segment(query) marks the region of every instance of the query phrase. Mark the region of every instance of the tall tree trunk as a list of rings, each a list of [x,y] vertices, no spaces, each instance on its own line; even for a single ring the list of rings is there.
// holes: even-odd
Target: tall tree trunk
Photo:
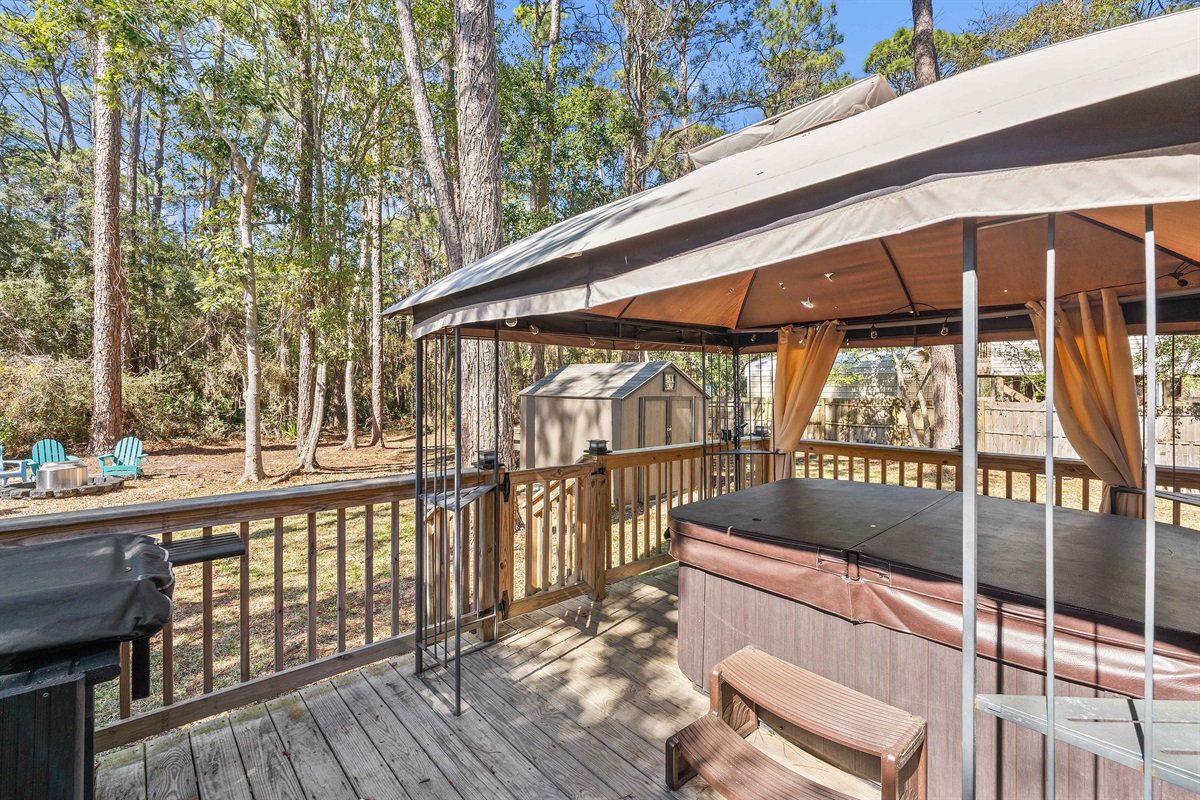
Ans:
[[[370,388],[371,420],[371,446],[384,447],[383,397],[382,262],[382,184],[378,182],[373,196],[368,200],[369,217],[371,293],[370,346],[371,369]]]
[[[455,194],[440,146],[432,109],[425,82],[418,39],[410,0],[396,0],[397,18],[406,70],[413,101],[413,108],[426,167],[434,193],[448,269],[453,272],[463,265],[463,254]]]
[[[918,89],[937,81],[940,77],[933,33],[933,17],[932,0],[912,0],[914,62],[915,84]]]
[[[239,212],[238,219],[244,272],[243,285],[244,341],[246,353],[246,370],[244,396],[245,414],[245,448],[244,471],[239,482],[257,482],[265,477],[261,454],[260,384],[261,370],[258,310],[255,265],[255,251],[252,212],[257,173],[250,172],[242,175],[242,185],[239,197]]]
[[[327,362],[323,359],[317,363],[314,373],[314,392],[311,422],[300,455],[300,469],[306,472],[315,472],[318,468],[315,457],[325,412],[325,400],[327,392]]]
[[[931,372],[934,425],[931,443],[935,448],[950,449],[961,443],[961,345],[931,346]],[[913,48],[915,81],[917,90],[939,80],[939,71],[933,35],[933,17],[932,0],[913,0]]]
[[[129,133],[126,157],[126,168],[125,249],[121,272],[122,296],[122,317],[121,326],[122,364],[137,371],[138,367],[134,363],[134,346],[128,294],[129,272],[136,269],[136,261],[138,257],[136,217],[138,210],[138,180],[141,155],[141,126],[143,103],[143,93],[140,88],[135,91],[130,108]]]
[[[546,100],[544,107],[551,110],[548,117],[538,121],[540,155],[531,188],[530,197],[531,208],[536,219],[549,206],[553,165],[554,141],[557,131],[554,115],[557,80],[558,47],[561,39],[561,0],[549,0],[549,22],[546,42],[543,80]],[[532,343],[528,345],[531,361],[530,381],[537,381],[546,376],[545,357],[545,344]]]
[[[493,0],[458,0],[455,30],[458,130],[458,147],[462,209],[461,229],[464,261],[468,264],[498,249],[502,243],[500,149],[494,6]],[[511,368],[507,354],[496,352],[497,342],[478,341],[465,344],[463,356],[464,451],[462,458],[468,463],[475,461],[477,446],[489,449],[497,441],[502,463],[513,464],[510,416]],[[499,384],[499,409],[495,408],[492,389]]]
[[[359,272],[354,282],[354,286],[346,317],[346,358],[343,377],[343,391],[345,404],[346,438],[342,448],[352,450],[357,448],[357,420],[355,398],[355,374],[357,365],[356,358],[357,345],[355,339],[355,318],[360,298],[360,281],[369,268],[370,254],[370,242],[365,230],[360,234],[359,249]]]
[[[94,187],[92,218],[93,318],[92,370],[93,374],[93,409],[89,432],[89,450],[94,453],[108,453],[122,433],[122,326],[124,302],[121,269],[120,234],[120,179],[121,129],[120,102],[115,80],[109,73],[110,45],[105,32],[101,31],[96,36],[93,46],[93,133]]]
[[[163,201],[165,150],[165,141],[167,125],[167,112],[165,100],[165,93],[160,91],[156,105],[157,119],[155,139],[153,197],[151,212],[151,222],[153,227],[157,229],[161,221]]]
[[[296,445],[298,456],[305,454],[308,429],[314,415],[314,386],[315,334],[312,316],[315,306],[313,279],[315,252],[313,245],[315,133],[314,83],[311,41],[311,21],[305,8],[294,23],[299,34],[298,70],[299,104],[296,132],[298,167],[296,197],[296,223],[299,266],[299,292],[298,303],[299,339],[296,420]]]

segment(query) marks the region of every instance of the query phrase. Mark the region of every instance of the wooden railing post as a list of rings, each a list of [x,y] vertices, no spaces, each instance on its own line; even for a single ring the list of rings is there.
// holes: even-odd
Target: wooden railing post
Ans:
[[[606,593],[606,555],[605,538],[608,533],[610,505],[606,494],[609,490],[606,466],[602,455],[586,459],[593,463],[593,472],[581,479],[583,487],[580,496],[579,521],[580,529],[579,544],[582,554],[583,573],[581,577],[590,589],[589,595],[594,600],[602,600]]]
[[[611,499],[612,495],[609,475],[603,458],[599,458],[597,471],[592,477],[593,518],[595,522],[594,550],[591,563],[594,565],[595,587],[594,599],[603,599],[606,593],[607,571],[610,559],[609,555],[611,547]]]
[[[480,498],[477,525],[480,541],[479,553],[481,567],[478,573],[479,577],[477,608],[482,613],[490,604],[496,582],[496,577],[492,565],[497,556],[499,531],[504,526],[498,523],[498,516],[503,514],[504,508],[499,490],[495,489]],[[498,630],[495,620],[487,620],[480,626],[480,638],[484,641],[495,641]],[[492,608],[492,612],[498,612],[497,608]],[[505,549],[498,551],[503,554]]]
[[[507,618],[509,608],[514,598],[515,586],[515,558],[516,486],[506,483],[510,487],[506,494],[502,493],[497,496],[500,507],[499,528],[497,532],[497,543],[499,563],[499,584],[498,591],[500,602],[500,618]]]

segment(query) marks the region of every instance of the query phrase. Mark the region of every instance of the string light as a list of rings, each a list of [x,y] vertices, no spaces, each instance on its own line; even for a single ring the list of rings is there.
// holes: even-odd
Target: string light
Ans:
[[[510,328],[516,327],[518,323],[517,319],[513,318],[506,318],[505,321],[505,325]]]
[[[873,340],[878,339],[879,333],[874,323],[872,322],[869,333],[870,338]]]

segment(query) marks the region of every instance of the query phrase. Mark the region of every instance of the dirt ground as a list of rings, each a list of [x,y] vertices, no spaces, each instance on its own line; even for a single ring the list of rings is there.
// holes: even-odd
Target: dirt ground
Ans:
[[[360,446],[354,450],[341,449],[343,438],[340,434],[323,437],[317,452],[318,472],[288,474],[296,465],[295,443],[291,440],[263,439],[263,456],[267,479],[263,482],[236,484],[242,474],[244,461],[243,441],[239,440],[200,445],[182,443],[147,445],[148,456],[143,462],[144,476],[136,480],[127,480],[121,489],[103,495],[75,498],[28,500],[0,500],[0,518],[71,511],[219,494],[347,480],[412,472],[415,466],[415,444],[412,432],[392,431],[385,436],[386,448]],[[99,467],[95,457],[84,457],[91,475],[99,475]]]

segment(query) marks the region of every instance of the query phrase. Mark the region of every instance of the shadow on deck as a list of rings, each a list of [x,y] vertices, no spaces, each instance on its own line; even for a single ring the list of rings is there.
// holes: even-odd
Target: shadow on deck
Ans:
[[[670,566],[610,586],[608,599],[598,604],[581,597],[505,622],[497,645],[463,658],[463,716],[451,717],[445,705],[450,686],[434,670],[415,677],[411,656],[384,661],[102,756],[97,776],[97,799],[151,798],[252,799],[424,798],[471,799],[719,797],[698,777],[677,793],[663,788],[663,740],[707,711],[707,698],[695,689],[676,667],[677,569]],[[759,747],[815,777],[866,798],[879,793],[866,784],[847,785],[842,774],[824,774],[826,767],[767,731],[753,735]]]

